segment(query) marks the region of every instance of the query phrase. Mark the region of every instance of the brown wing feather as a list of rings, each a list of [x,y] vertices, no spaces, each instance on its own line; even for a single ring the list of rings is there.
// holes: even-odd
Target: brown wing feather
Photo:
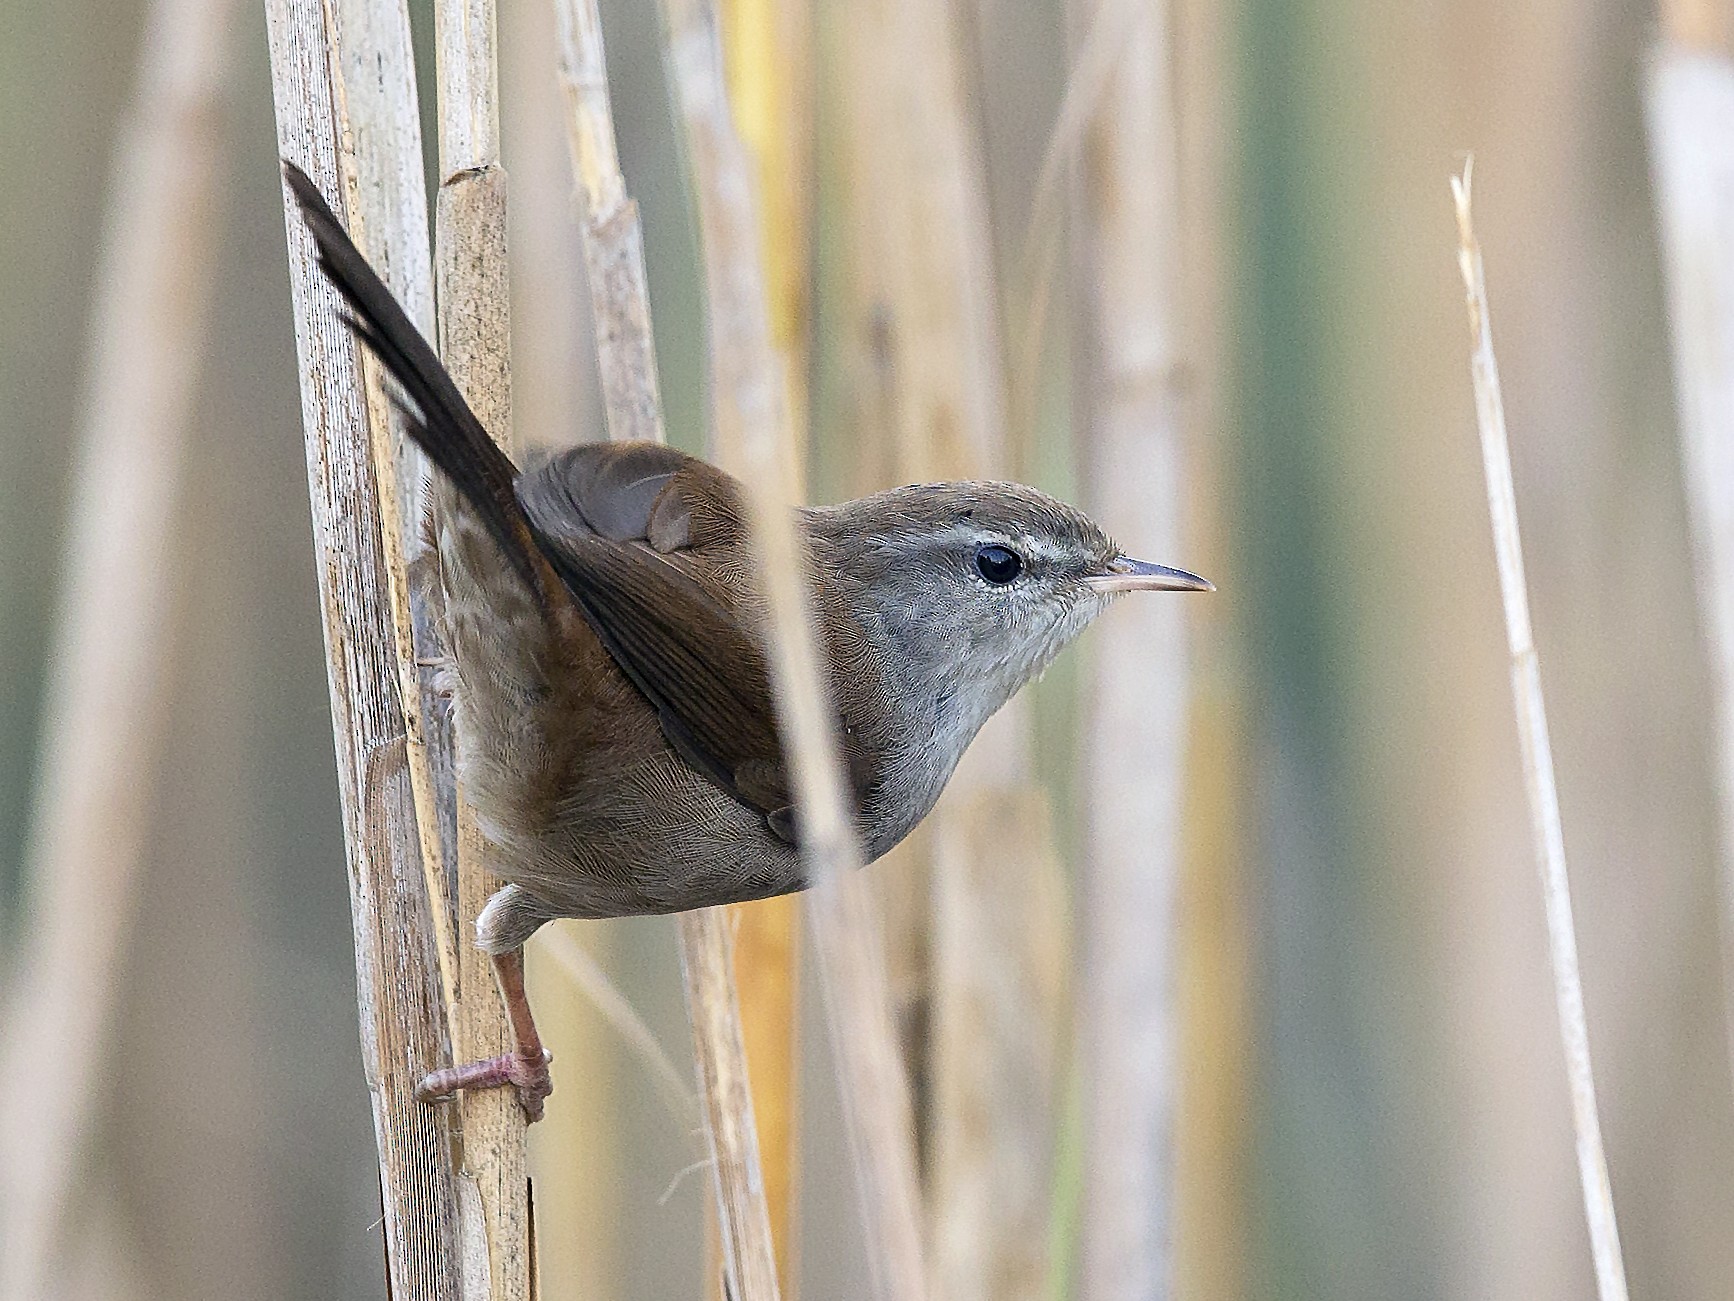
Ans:
[[[677,752],[748,806],[761,811],[776,834],[792,839],[789,794],[763,652],[738,610],[666,555],[731,547],[741,536],[738,486],[722,471],[665,446],[647,443],[602,444],[572,449],[525,475],[492,443],[438,358],[352,242],[310,179],[285,160],[284,173],[319,248],[321,265],[354,314],[348,322],[403,388],[408,431],[456,486],[550,613],[569,593],[615,662],[657,710],[664,734]]]
[[[791,802],[763,648],[738,607],[694,573],[708,548],[734,542],[739,534],[738,494],[731,479],[706,464],[659,444],[594,444],[563,453],[519,479],[518,497],[546,554],[616,663],[657,710],[664,734],[676,751],[744,803],[763,813],[780,836],[793,824],[783,812]]]

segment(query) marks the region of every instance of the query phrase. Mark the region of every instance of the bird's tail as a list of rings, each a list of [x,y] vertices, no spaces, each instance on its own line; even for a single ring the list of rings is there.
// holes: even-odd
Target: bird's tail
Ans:
[[[401,387],[407,432],[462,494],[532,590],[546,597],[551,575],[515,493],[516,466],[489,436],[434,351],[357,248],[311,179],[291,161],[283,160],[284,175],[317,246],[322,270],[347,303],[346,321]]]

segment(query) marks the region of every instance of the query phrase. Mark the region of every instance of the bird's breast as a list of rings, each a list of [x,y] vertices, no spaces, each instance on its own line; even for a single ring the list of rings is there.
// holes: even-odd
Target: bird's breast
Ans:
[[[870,730],[876,748],[871,779],[863,785],[860,815],[862,832],[869,861],[878,858],[900,843],[933,808],[976,729],[964,715],[951,691],[942,688],[926,690],[918,697],[903,693]]]

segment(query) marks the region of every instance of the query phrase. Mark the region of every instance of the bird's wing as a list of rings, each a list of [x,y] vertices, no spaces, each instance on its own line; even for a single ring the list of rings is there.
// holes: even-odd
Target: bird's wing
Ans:
[[[704,581],[706,555],[739,543],[741,528],[738,487],[725,473],[665,446],[644,443],[591,444],[561,453],[518,479],[517,495],[549,559],[615,662],[656,709],[664,735],[676,751],[747,805],[762,813],[778,836],[792,838],[791,795],[776,723],[764,651],[750,613],[723,584]]]
[[[762,649],[738,597],[744,581],[737,554],[742,537],[738,484],[722,471],[664,446],[642,443],[592,445],[561,454],[522,476],[489,438],[446,370],[353,243],[310,179],[287,161],[283,170],[318,246],[322,268],[346,300],[351,327],[402,387],[408,432],[458,488],[550,615],[564,614],[568,594],[619,667],[658,711],[664,735],[681,755],[748,806],[762,812],[774,833],[793,839],[791,803]]]

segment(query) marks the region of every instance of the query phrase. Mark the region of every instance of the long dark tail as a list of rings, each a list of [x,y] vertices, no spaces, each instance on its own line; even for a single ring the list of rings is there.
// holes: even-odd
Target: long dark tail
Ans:
[[[407,432],[468,501],[510,561],[536,593],[547,596],[551,575],[515,494],[516,467],[489,436],[437,356],[352,241],[310,178],[292,162],[284,160],[283,171],[317,246],[322,270],[349,305],[346,321],[402,388]]]

